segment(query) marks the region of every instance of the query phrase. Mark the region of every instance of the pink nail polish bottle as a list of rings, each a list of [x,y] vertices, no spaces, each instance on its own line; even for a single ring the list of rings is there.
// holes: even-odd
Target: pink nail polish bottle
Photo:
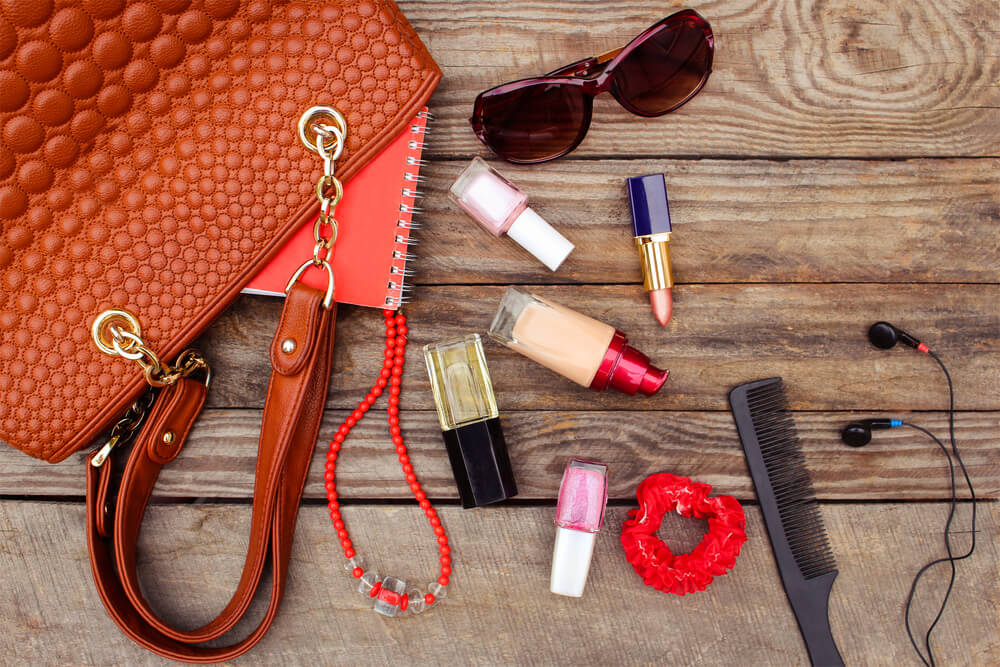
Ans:
[[[555,271],[575,247],[527,205],[527,196],[479,157],[475,157],[450,188],[450,198],[485,229],[495,236],[508,235],[546,265],[550,270]]]
[[[550,582],[551,593],[574,597],[581,597],[587,580],[596,536],[602,526],[607,500],[607,466],[601,463],[586,461],[574,458],[569,461],[560,486],[555,521],[557,527]]]

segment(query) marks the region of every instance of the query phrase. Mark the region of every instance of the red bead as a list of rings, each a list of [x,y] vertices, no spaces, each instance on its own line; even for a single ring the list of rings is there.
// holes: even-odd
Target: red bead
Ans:
[[[389,388],[390,396],[394,397],[398,397],[400,393],[400,387],[398,386],[393,386]],[[348,423],[350,423],[350,420],[348,420]],[[349,425],[353,426],[353,424]]]
[[[381,386],[376,385],[372,390],[372,394],[377,397],[381,395],[383,392],[383,387]]]
[[[333,523],[335,529],[339,531],[339,530],[343,530],[345,527],[344,521],[340,520],[335,520]]]
[[[334,436],[333,441],[334,443],[339,444],[343,443],[345,439],[345,434],[341,433],[338,430],[338,433]]]
[[[397,325],[404,324],[406,323],[406,317],[402,314],[396,314],[395,317],[395,321]]]
[[[390,417],[390,424],[392,423],[391,419],[395,417],[398,424],[398,417],[399,413],[398,402],[396,404],[388,405],[387,412]]]
[[[328,495],[330,494],[334,494],[333,498],[336,498],[336,484],[334,480],[329,481],[325,482],[325,489]]]
[[[377,382],[376,386],[380,388],[383,388],[387,386],[388,382],[385,378],[380,378]]]
[[[394,363],[392,359],[390,358],[386,358],[383,363],[383,367],[391,369],[393,367]]]
[[[404,445],[404,441],[401,435],[397,435],[392,438],[393,444],[399,447]],[[397,453],[404,453],[398,449],[397,449]],[[404,449],[405,452],[405,446]]]
[[[399,424],[398,413],[397,409],[396,413],[389,412],[390,416],[388,420],[388,423],[393,426],[397,426]]]
[[[441,565],[449,565],[450,567],[451,561],[450,556],[442,556],[441,555],[440,560]]]
[[[405,466],[409,466],[409,458],[407,454],[401,454],[398,458],[400,464],[404,465],[403,472],[412,472],[412,466],[409,467],[409,471]]]
[[[352,549],[348,549],[343,553],[345,553],[345,557],[348,559],[354,558],[356,554],[354,550]]]
[[[426,495],[422,489],[418,489],[414,494],[416,499],[419,501],[426,499]]]
[[[373,598],[377,597],[381,591],[381,581],[377,581],[369,592],[369,597]]]
[[[396,311],[391,309],[383,309],[383,316],[387,321],[390,319],[395,317]]]
[[[438,543],[443,546],[448,544],[448,538],[444,535],[442,535],[437,538]]]
[[[335,473],[332,471],[327,470],[324,474],[324,479],[327,481],[333,481],[335,478]]]
[[[387,327],[385,333],[387,340],[391,340],[395,343],[396,331],[396,327]]]
[[[409,328],[404,325],[399,325],[401,326],[397,326],[397,331],[399,336],[404,336],[408,333],[408,329]]]
[[[444,545],[442,545],[439,550],[440,553],[445,556],[449,555],[451,551],[450,546]]]
[[[387,349],[384,351],[384,355],[387,361],[390,361],[390,364],[394,356],[394,351],[391,349]]]
[[[352,412],[352,417],[351,417],[354,421],[354,423],[362,419],[364,414],[360,409],[357,409]]]
[[[447,586],[449,583],[449,578],[443,575],[438,578],[438,583],[443,586]]]
[[[325,469],[328,471],[334,471],[336,468],[336,462],[335,458],[329,458],[329,457],[325,464]]]
[[[331,519],[335,521],[342,519],[341,513],[337,510],[331,510],[330,515]],[[330,505],[337,505],[336,501],[331,501]]]
[[[435,597],[432,593],[428,593],[424,595],[424,600],[426,604],[426,605],[430,606],[431,604],[432,606],[435,601]]]
[[[451,567],[448,565],[443,565],[440,569],[441,575],[446,576],[450,576],[451,572]]]
[[[401,460],[400,463],[404,465],[402,465],[402,470],[405,474],[409,474],[413,472],[413,468],[411,464],[409,464],[406,462]]]
[[[396,453],[401,455],[407,453],[407,448],[403,444],[396,446]]]
[[[356,425],[357,421],[354,417],[349,417],[345,420],[345,424],[350,428],[352,428]]]
[[[437,525],[439,526],[434,526],[433,530],[436,536],[441,536],[445,535],[445,530],[443,526]]]
[[[401,384],[401,378],[397,376],[395,376],[390,379],[390,385],[394,387],[399,387]]]
[[[362,568],[361,567],[357,567],[352,570],[352,573],[354,577],[359,579],[363,576],[364,572]]]
[[[341,529],[337,531],[338,539],[343,540],[349,539],[349,535],[346,529]]]
[[[425,500],[419,502],[421,507],[425,509],[425,515],[428,519],[433,518],[437,516],[436,511],[430,505],[429,501]]]
[[[391,426],[389,430],[390,430],[391,435],[396,436],[401,434],[401,430],[399,426]]]
[[[345,549],[351,548],[353,546],[351,541],[348,537],[343,539],[342,538],[340,543],[342,548]]]
[[[439,517],[435,516],[431,517],[429,522],[431,526],[436,527],[441,526],[441,523]]]
[[[412,483],[417,481],[417,479],[416,475],[411,472],[411,473],[406,474],[405,478],[408,483]]]
[[[430,503],[429,501],[425,499],[419,502],[419,506],[426,511],[427,510],[431,510]]]
[[[365,412],[366,413],[371,407],[367,401],[363,401],[359,406],[355,413],[360,413],[360,415],[356,417],[359,421]]]
[[[351,429],[345,424],[343,424],[339,427],[338,432],[338,434],[346,437]]]
[[[401,346],[397,346],[394,350],[393,354],[395,358],[405,358],[405,348]]]
[[[409,484],[411,491],[415,493],[419,492],[421,488],[419,483],[417,482],[413,482]]]
[[[380,377],[388,379],[393,373],[395,369],[393,367],[392,369],[388,368],[383,368],[381,371]]]

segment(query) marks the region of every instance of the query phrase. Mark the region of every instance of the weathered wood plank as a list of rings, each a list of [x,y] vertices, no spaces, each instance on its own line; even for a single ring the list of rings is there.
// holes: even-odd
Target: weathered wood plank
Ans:
[[[541,286],[537,292],[625,330],[633,344],[672,372],[665,387],[655,398],[631,397],[613,392],[595,394],[488,340],[485,345],[501,409],[728,410],[727,394],[732,385],[778,374],[785,378],[794,410],[934,410],[948,405],[943,376],[931,359],[906,349],[879,351],[867,343],[867,327],[882,318],[910,330],[939,352],[954,375],[959,409],[1000,410],[1000,311],[1000,286],[980,285],[693,285],[676,288],[674,321],[664,330],[656,324],[641,286]],[[216,370],[209,402],[218,407],[262,407],[269,370],[266,354],[282,302],[274,297],[244,297],[210,329],[201,345]],[[415,302],[407,308],[410,324],[410,360],[405,370],[403,408],[430,409],[434,407],[420,351],[422,345],[470,332],[486,332],[499,303],[503,287],[419,287]],[[372,310],[346,307],[341,310],[329,407],[352,408],[373,383],[383,353],[382,318]]]
[[[711,22],[717,41],[713,72],[705,89],[683,108],[661,119],[643,119],[629,114],[607,95],[597,100],[589,135],[573,156],[647,155],[796,156],[944,156],[1000,154],[1000,64],[996,40],[1000,16],[994,0],[952,0],[919,6],[899,0],[872,3],[844,0],[803,5],[787,0],[759,3],[675,3],[653,6],[646,2],[537,2],[530,0],[460,3],[418,0],[399,3],[445,72],[430,107],[439,115],[432,152],[450,156],[485,153],[467,123],[478,92],[507,81],[542,74],[567,63],[621,46],[649,25],[682,6],[693,6]]]
[[[753,500],[754,493],[731,416],[725,412],[507,412],[501,416],[519,490],[519,500],[555,500],[565,461],[574,455],[610,464],[610,498],[633,499],[636,485],[649,474],[666,470],[712,484],[719,492]],[[854,418],[901,415],[806,412],[795,418],[818,496],[823,499],[858,500],[949,499],[946,461],[936,446],[924,436],[906,428],[883,432],[864,450],[849,448],[840,441],[840,429]],[[196,425],[182,455],[164,469],[154,493],[159,502],[172,498],[249,498],[252,494],[260,410],[208,410]],[[341,499],[408,499],[412,496],[403,479],[382,414],[374,414],[354,430],[338,462],[338,489]],[[83,496],[84,452],[57,466],[31,459],[10,448],[0,448],[0,496]],[[435,499],[458,499],[435,413],[409,410],[401,417],[411,457],[425,490]],[[955,431],[979,497],[1000,496],[1000,468],[995,461],[1000,412],[959,414]],[[326,446],[348,412],[327,411],[305,493],[307,498],[325,499],[323,474]],[[946,437],[947,413],[915,413],[901,416]]]
[[[1000,160],[917,160],[893,162],[859,161],[600,160],[558,162],[544,168],[498,166],[531,196],[531,206],[577,245],[558,272],[552,272],[509,239],[497,239],[484,232],[446,198],[447,192],[465,162],[433,162],[424,172],[429,178],[416,251],[416,283],[617,283],[641,281],[624,182],[626,177],[661,172],[666,175],[675,235],[671,243],[675,280],[680,283],[775,282],[998,282],[1000,278],[1000,219],[998,215]]]
[[[547,592],[553,535],[551,507],[466,511],[448,507],[440,512],[454,544],[454,577],[449,596],[439,608],[413,618],[382,619],[353,588],[323,508],[307,507],[301,511],[285,601],[270,634],[241,664],[737,664],[770,665],[809,664],[784,595],[757,509],[747,508],[749,540],[732,573],[717,579],[706,591],[679,598],[644,587],[623,558],[617,542],[626,508],[612,507],[597,546],[584,599],[564,599]],[[93,588],[83,537],[83,510],[78,504],[0,503],[0,528],[4,536],[0,562],[6,575],[0,598],[7,617],[0,647],[10,663],[164,664],[125,639],[107,617]],[[826,505],[823,512],[840,571],[829,606],[832,630],[847,664],[916,664],[902,625],[902,606],[913,574],[922,563],[942,551],[939,531],[948,507],[943,504]],[[153,607],[184,628],[207,621],[229,597],[242,565],[249,511],[246,506],[199,506],[152,507],[141,538],[140,561],[144,590]],[[999,504],[981,505],[977,553],[961,564],[950,608],[935,633],[934,644],[941,665],[996,664],[1000,659],[1000,642],[996,633],[1000,588],[996,575]],[[379,570],[424,582],[435,572],[436,550],[417,508],[358,506],[344,509],[356,543]],[[703,526],[671,515],[660,532],[679,551],[693,547]],[[939,568],[916,601],[914,623],[925,628],[939,600],[930,587],[945,580],[946,568]],[[969,536],[959,534],[955,546],[963,545]]]

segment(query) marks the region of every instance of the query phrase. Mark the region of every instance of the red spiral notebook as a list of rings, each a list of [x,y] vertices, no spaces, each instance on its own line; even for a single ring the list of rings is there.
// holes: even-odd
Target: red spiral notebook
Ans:
[[[335,279],[335,301],[371,307],[397,309],[404,301],[406,263],[411,257],[408,250],[413,229],[414,202],[419,196],[417,188],[429,112],[424,108],[400,135],[350,180],[344,187],[344,196],[334,212],[338,223],[338,233],[332,265]],[[314,242],[312,229],[314,221],[310,221],[300,229],[272,260],[243,289],[244,293],[284,296],[286,285],[292,274],[312,255]],[[307,270],[300,280],[318,289],[327,289],[325,271]]]

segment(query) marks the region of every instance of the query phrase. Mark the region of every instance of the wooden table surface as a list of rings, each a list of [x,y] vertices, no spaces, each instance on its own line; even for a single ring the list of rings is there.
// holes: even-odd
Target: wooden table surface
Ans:
[[[321,455],[316,456],[302,509],[283,609],[267,638],[239,664],[808,664],[807,656],[781,586],[726,400],[729,387],[773,374],[784,376],[840,572],[829,608],[833,632],[847,664],[919,664],[902,627],[904,598],[917,567],[943,552],[941,530],[948,508],[947,464],[933,443],[907,428],[881,433],[866,450],[843,447],[838,430],[854,417],[899,415],[946,435],[945,380],[931,359],[908,350],[875,351],[864,336],[872,321],[888,319],[923,339],[946,360],[955,378],[958,440],[980,497],[977,552],[959,565],[953,599],[934,636],[940,664],[1000,663],[998,563],[1000,398],[1000,13],[996,0],[693,2],[717,34],[715,70],[703,92],[680,111],[657,120],[631,116],[606,95],[597,101],[590,136],[572,156],[541,167],[500,167],[531,196],[534,208],[576,243],[577,249],[554,275],[514,244],[478,231],[446,198],[447,188],[472,155],[488,156],[466,124],[475,93],[499,82],[538,73],[620,45],[681,3],[534,0],[453,2],[401,0],[402,7],[445,72],[431,105],[436,113],[413,296],[402,420],[415,467],[450,531],[455,561],[449,596],[439,608],[418,617],[386,620],[354,591],[324,508]],[[206,410],[181,457],[164,471],[141,538],[144,589],[154,606],[183,627],[196,627],[216,614],[235,586],[246,544],[257,429],[268,371],[265,352],[281,306],[276,299],[244,296],[210,329],[202,342],[216,376]],[[520,495],[502,507],[460,509],[418,350],[426,343],[487,328],[506,284],[520,284],[622,328],[640,349],[673,371],[664,391],[651,399],[586,391],[490,341],[486,347]],[[4,618],[0,663],[162,664],[123,637],[105,614],[92,585],[83,529],[83,456],[52,467],[0,448],[0,603]],[[704,592],[681,598],[646,589],[625,561],[617,538],[639,481],[660,470],[690,476],[746,503],[749,540],[734,569]],[[425,585],[436,574],[436,545],[404,482],[383,423],[372,417],[348,440],[338,468],[344,512],[356,545],[378,569]],[[611,504],[583,599],[561,598],[548,593],[555,498],[562,470],[571,455],[609,463]],[[623,178],[656,172],[666,173],[674,224],[676,319],[664,330],[652,320],[630,235]],[[320,441],[325,443],[376,373],[381,352],[380,315],[346,306],[340,310],[335,368]],[[705,523],[670,516],[659,533],[679,551],[696,545]],[[915,627],[925,629],[937,606],[946,568],[933,571],[915,609]],[[960,505],[955,548],[969,543],[969,504]]]

